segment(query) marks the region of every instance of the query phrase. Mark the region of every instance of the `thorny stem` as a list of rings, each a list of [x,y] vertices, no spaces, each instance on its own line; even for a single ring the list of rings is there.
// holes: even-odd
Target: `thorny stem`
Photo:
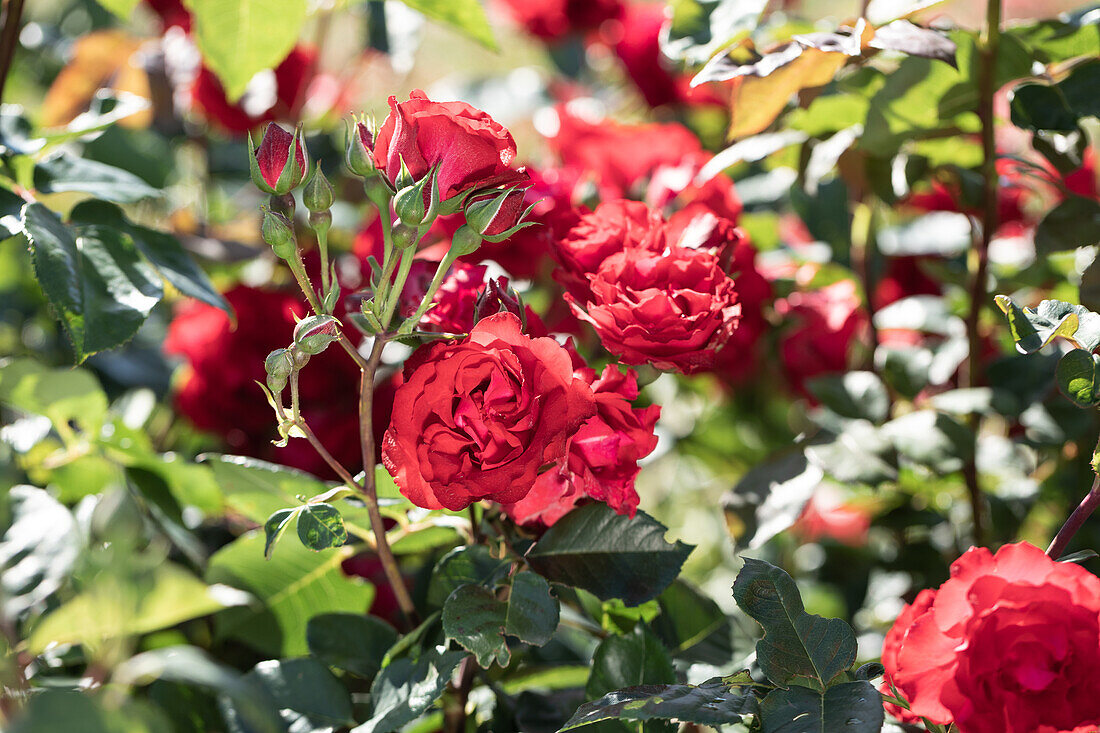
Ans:
[[[2,99],[3,93],[13,59],[18,40],[24,4],[24,0],[8,0],[3,26],[0,30],[0,99]]]
[[[1046,550],[1046,554],[1051,558],[1056,560],[1063,555],[1071,539],[1100,505],[1100,475],[1094,481],[1089,492],[1069,517]]]
[[[306,298],[312,310],[319,315],[324,315],[323,308],[314,291],[300,255],[296,250],[294,257],[286,260],[299,286]],[[338,342],[361,369],[366,368],[367,362],[341,330]]]
[[[969,346],[969,352],[965,367],[963,385],[970,387],[980,386],[982,379],[980,319],[989,298],[987,286],[990,242],[998,225],[998,177],[996,167],[996,154],[994,100],[996,89],[996,65],[999,46],[1002,11],[1001,0],[987,0],[986,17],[980,40],[981,57],[980,64],[978,115],[981,122],[983,201],[980,235],[975,237],[975,246],[969,253],[968,269],[971,273],[970,292],[970,307],[966,321]],[[984,506],[975,460],[976,447],[963,469],[973,515],[974,541],[978,546],[986,545],[986,525]],[[970,421],[975,441],[981,426],[981,416],[972,415]]]
[[[447,733],[461,733],[465,731],[467,718],[466,708],[468,703],[469,693],[476,670],[476,662],[472,656],[468,656],[463,659],[460,668],[458,681],[455,685],[453,699],[449,702],[444,712],[444,723],[443,730]]]

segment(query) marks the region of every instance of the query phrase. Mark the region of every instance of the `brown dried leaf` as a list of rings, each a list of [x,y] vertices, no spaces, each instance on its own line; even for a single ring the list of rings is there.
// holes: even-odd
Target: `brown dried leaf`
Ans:
[[[59,127],[67,124],[87,109],[96,91],[105,87],[127,92],[149,99],[151,95],[148,75],[138,63],[135,55],[144,42],[119,30],[103,30],[89,33],[77,40],[73,47],[72,58],[55,80],[46,94],[42,108],[42,126],[47,127]],[[152,122],[152,108],[132,114],[119,123],[129,127],[146,127]]]

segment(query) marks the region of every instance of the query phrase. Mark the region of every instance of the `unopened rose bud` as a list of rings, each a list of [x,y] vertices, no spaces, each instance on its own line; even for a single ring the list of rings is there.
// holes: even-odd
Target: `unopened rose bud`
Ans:
[[[307,184],[303,192],[303,202],[309,211],[315,213],[327,212],[333,204],[335,199],[334,190],[318,164],[313,176]]]
[[[424,187],[429,178],[425,178],[410,186],[400,189],[394,197],[394,209],[402,223],[411,227],[419,227],[424,220],[427,213],[427,207],[424,201]]]
[[[288,379],[293,370],[293,366],[287,349],[276,349],[268,354],[265,360],[265,368],[267,376],[267,387],[275,394],[280,394],[285,387]]]
[[[326,315],[315,315],[300,321],[297,325],[294,332],[294,343],[296,347],[307,354],[314,355],[321,353],[333,342],[339,339],[338,321],[333,317]]]
[[[478,249],[481,245],[483,238],[467,224],[459,227],[452,237],[451,249],[455,257],[461,257],[472,253]]]
[[[301,349],[296,344],[293,345],[287,350],[288,356],[295,370],[301,370],[307,365],[311,355]]]
[[[349,170],[356,175],[365,178],[378,177],[377,168],[374,157],[374,136],[370,127],[361,120],[348,128],[346,151],[346,163]]]
[[[479,196],[467,202],[464,213],[468,225],[482,236],[486,241],[499,242],[528,225],[521,222],[530,209],[524,210],[524,189],[514,188]]]
[[[475,307],[475,323],[486,317],[502,312],[509,312],[519,317],[525,327],[526,321],[526,310],[518,293],[510,287],[507,277],[502,276],[488,281],[485,291],[479,297]]]
[[[259,146],[255,148],[249,135],[250,171],[254,184],[264,192],[275,195],[285,195],[301,184],[308,171],[308,157],[301,141],[301,132],[297,128],[292,135],[275,123],[269,123]]]
[[[275,255],[281,259],[289,259],[293,257],[297,246],[296,239],[291,223],[283,214],[267,209],[263,209],[262,236],[265,242],[271,246]]]

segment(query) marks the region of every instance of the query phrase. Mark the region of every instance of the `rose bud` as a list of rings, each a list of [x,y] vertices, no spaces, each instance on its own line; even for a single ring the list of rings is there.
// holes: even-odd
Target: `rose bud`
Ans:
[[[258,148],[253,148],[251,137],[249,135],[250,167],[251,178],[256,186],[266,193],[282,196],[288,193],[301,184],[308,171],[307,155],[301,141],[301,129],[296,129],[292,136],[276,123],[269,123]],[[294,155],[290,154],[293,148]]]
[[[524,216],[529,213],[533,206],[524,209],[524,190],[520,188],[509,188],[489,196],[475,198],[467,203],[464,212],[467,224],[487,241],[496,242],[502,241],[531,223],[521,223]]]
[[[400,188],[394,197],[394,209],[402,223],[412,227],[419,227],[429,225],[435,218],[438,208],[438,189],[436,185],[436,178],[432,172],[414,182],[411,177],[404,175],[406,169],[402,167],[403,174],[398,179],[409,184]]]
[[[454,253],[455,258],[461,257],[474,253],[481,245],[482,241],[482,237],[468,225],[462,225],[456,230],[451,239],[451,249]]]
[[[520,296],[509,284],[507,277],[502,276],[495,279],[489,280],[485,290],[478,299],[475,307],[474,318],[475,323],[491,315],[501,312],[509,312],[519,317],[525,331],[526,329],[526,312]]]
[[[284,260],[293,257],[297,246],[296,239],[291,223],[285,215],[265,208],[263,211],[262,236],[265,242],[271,246],[275,255]]]
[[[293,366],[287,349],[280,348],[269,353],[265,360],[265,369],[267,376],[267,386],[277,396],[285,387],[288,379],[293,370]]]
[[[319,354],[327,348],[329,344],[339,339],[338,322],[334,317],[327,315],[315,315],[298,322],[294,332],[294,344],[302,351],[311,355]]]
[[[377,172],[374,156],[374,136],[370,127],[365,123],[360,121],[348,129],[346,152],[346,165],[352,173],[361,177],[373,177]]]
[[[315,170],[314,174],[303,191],[303,202],[308,210],[312,213],[319,213],[328,211],[332,206],[335,199],[334,190],[318,164]]]

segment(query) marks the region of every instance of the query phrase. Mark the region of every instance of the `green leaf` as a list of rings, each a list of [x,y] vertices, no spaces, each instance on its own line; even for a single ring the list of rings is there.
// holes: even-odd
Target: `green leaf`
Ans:
[[[80,529],[70,511],[44,490],[32,486],[20,485],[7,490],[7,511],[10,515],[10,524],[0,540],[0,587],[3,591],[3,612],[5,617],[15,620],[31,609],[42,604],[66,582],[84,546]]]
[[[124,21],[128,20],[135,7],[139,4],[140,0],[97,0],[99,4],[117,16],[119,19]]]
[[[759,707],[757,697],[750,692],[740,692],[726,685],[722,678],[713,678],[697,686],[684,684],[635,686],[609,693],[598,700],[583,704],[560,730],[568,731],[606,720],[639,721],[658,720],[673,720],[683,723],[712,726],[729,725],[741,722],[744,715],[756,715]]]
[[[10,733],[56,733],[60,731],[78,731],[82,733],[158,733],[172,729],[172,723],[158,709],[143,701],[127,700],[120,705],[116,699],[109,703],[98,696],[75,690],[46,689],[29,696],[16,721],[6,730]]]
[[[824,472],[821,467],[808,461],[804,452],[796,449],[759,463],[744,474],[735,486],[723,495],[721,504],[725,514],[727,527],[737,549],[760,547],[766,542],[793,524],[814,491],[824,478]]]
[[[883,428],[878,428],[863,420],[851,422],[832,442],[807,446],[805,453],[810,462],[819,467],[835,480],[845,483],[861,483],[874,486],[897,478],[898,458],[895,446]]]
[[[434,20],[452,27],[490,50],[499,51],[499,47],[495,39],[486,14],[479,0],[400,0],[406,5]]]
[[[1100,400],[1100,373],[1100,355],[1096,355],[1081,349],[1073,349],[1063,355],[1056,368],[1056,382],[1061,392],[1078,407],[1085,408],[1095,406]]]
[[[854,371],[839,375],[828,375],[807,380],[807,388],[821,403],[842,417],[853,419],[865,419],[875,423],[883,422],[888,416],[890,400],[886,388],[881,379],[872,372],[862,371]]]
[[[183,294],[223,310],[232,317],[232,309],[176,238],[166,233],[134,224],[128,220],[117,206],[103,201],[92,200],[83,202],[73,208],[69,218],[75,223],[101,224],[121,231],[128,235],[138,250],[156,269],[163,278]]]
[[[965,460],[974,454],[974,435],[968,427],[952,416],[933,410],[919,410],[899,417],[883,426],[881,431],[892,443],[901,455],[914,462],[927,467],[940,474],[947,474],[961,469]]]
[[[862,681],[839,684],[823,692],[797,686],[771,691],[760,705],[760,715],[762,722],[762,733],[878,733],[884,724],[884,711],[879,693],[870,683]]]
[[[289,508],[280,510],[271,515],[264,526],[265,536],[265,540],[264,555],[265,559],[270,559],[276,544],[279,540],[291,521],[298,513],[301,508]]]
[[[217,454],[203,454],[196,459],[211,468],[217,483],[221,488],[228,508],[258,524],[264,524],[275,512],[300,503],[300,497],[313,497],[329,490],[328,485],[307,473],[298,470],[248,457]],[[345,527],[358,536],[370,536],[367,507],[342,500],[330,502],[339,509]]]
[[[208,582],[219,582],[246,590],[262,602],[263,608],[234,608],[215,617],[215,630],[218,637],[238,639],[271,656],[293,656],[307,653],[306,628],[310,618],[321,613],[340,612],[365,613],[374,595],[373,587],[357,578],[348,577],[341,570],[341,562],[353,553],[351,547],[343,547],[331,553],[318,554],[296,543],[282,543],[269,561],[263,558],[264,533],[249,532],[212,555],[206,575]]]
[[[307,0],[187,0],[186,5],[193,15],[194,37],[205,63],[221,81],[229,103],[237,102],[256,73],[276,67],[291,51],[298,39],[307,14]]]
[[[120,203],[133,203],[145,198],[160,196],[160,191],[128,171],[102,163],[64,152],[36,165],[34,173],[35,188],[41,193],[81,192],[103,199]]]
[[[371,687],[372,718],[354,729],[350,733],[387,733],[398,729],[419,717],[439,698],[459,663],[466,657],[466,652],[452,651],[440,653],[431,649],[414,658],[402,657],[394,660],[379,673]]]
[[[486,585],[490,587],[505,576],[510,564],[507,560],[493,557],[488,548],[482,545],[474,545],[454,549],[438,561],[432,573],[432,577],[428,592],[428,604],[441,607],[455,589],[468,584]]]
[[[842,619],[828,619],[806,613],[798,589],[789,575],[779,568],[759,560],[745,557],[745,564],[735,580],[733,595],[739,607],[764,627],[765,636],[756,644],[757,659],[761,669],[772,683],[783,687],[792,683],[808,685],[822,692],[855,662],[856,642],[852,629]]]
[[[1023,129],[1034,131],[1046,130],[1069,133],[1077,130],[1079,121],[1083,118],[1100,116],[1100,101],[1095,92],[1100,84],[1100,61],[1093,61],[1077,65],[1060,81],[1054,84],[1025,83],[1013,90],[1010,100],[1011,120],[1014,125]]]
[[[654,598],[674,580],[693,547],[680,542],[670,543],[663,539],[667,528],[640,510],[633,519],[617,514],[604,503],[594,503],[575,509],[557,521],[527,553],[526,558],[531,568],[549,580],[585,589],[602,599],[620,598],[630,605],[637,605]]]
[[[747,37],[757,26],[766,2],[758,0],[673,0],[669,4],[671,19],[667,33],[661,34],[661,51],[671,59],[684,62],[688,66],[702,65],[718,52]]]
[[[550,586],[541,576],[530,572],[520,572],[513,577],[509,598],[504,632],[534,646],[542,646],[549,642],[558,626],[560,611],[558,600],[551,595]]]
[[[52,612],[35,626],[28,641],[28,646],[33,653],[40,653],[52,644],[100,644],[107,640],[147,633],[170,627],[187,620],[200,617],[234,606],[239,606],[248,602],[248,596],[231,588],[215,584],[208,586],[190,573],[173,564],[167,563],[156,568],[149,588],[139,588],[107,575],[98,576],[91,586]]]
[[[1094,58],[1100,55],[1100,26],[1094,21],[1084,22],[1082,13],[1056,20],[1044,20],[1031,24],[1013,25],[1002,32],[1013,36],[1030,49],[1038,61],[1045,64],[1055,63],[1077,58]]]
[[[1035,308],[1019,309],[1008,296],[997,295],[994,300],[1007,318],[1018,352],[1028,354],[1038,351],[1059,336],[1068,339],[1078,347],[1090,352],[1100,346],[1100,316],[1084,307],[1057,300],[1044,300]]]
[[[651,622],[651,627],[675,657],[720,633],[724,633],[728,644],[729,620],[716,602],[682,580],[677,580],[657,598],[661,613]]]
[[[112,678],[114,682],[124,685],[145,685],[158,679],[203,688],[227,699],[222,703],[231,705],[237,720],[248,730],[257,733],[283,733],[284,727],[277,711],[279,706],[257,685],[231,668],[218,663],[198,648],[189,646],[172,646],[140,653],[128,659],[116,668]]]
[[[87,434],[96,435],[102,426],[108,407],[107,398],[95,376],[88,370],[81,368],[50,368],[31,358],[18,358],[4,363],[0,368],[0,401],[23,411],[46,416],[60,433],[71,431],[70,422],[74,422]]]
[[[1100,243],[1100,203],[1080,196],[1071,195],[1045,214],[1035,229],[1035,244],[1037,252],[1041,254],[1071,250]]]
[[[84,227],[74,231],[65,226],[51,211],[38,203],[26,205],[23,212],[23,226],[31,246],[36,276],[51,306],[59,317],[72,342],[78,362],[99,351],[121,345],[134,335],[163,294],[160,281],[151,267],[141,259],[132,242],[116,230],[102,227]]]
[[[286,726],[297,733],[326,733],[338,728],[353,724],[353,712],[349,693],[327,668],[317,661],[307,658],[262,661],[242,677],[244,681],[263,691],[268,699],[276,706]],[[233,733],[252,733],[251,728],[245,724],[232,700],[223,699],[220,706]]]
[[[376,617],[354,613],[327,613],[312,617],[307,624],[306,639],[311,654],[327,665],[345,670],[368,680],[373,679],[380,669],[382,660],[387,651],[398,640],[398,634],[391,626]]]
[[[347,533],[340,514],[338,510],[329,503],[308,503],[299,509],[297,529],[299,538],[304,546],[316,551],[342,546],[347,540]]]
[[[620,636],[609,636],[602,641],[593,654],[591,671],[586,687],[586,693],[589,698],[597,698],[615,690],[641,685],[676,683],[676,673],[668,654],[658,638],[640,623],[631,634]]]
[[[499,600],[491,589],[472,584],[459,587],[448,597],[442,611],[443,628],[448,638],[453,639],[473,654],[482,668],[488,669],[495,661],[503,668],[509,664],[511,655],[503,635],[508,608],[505,602]]]

